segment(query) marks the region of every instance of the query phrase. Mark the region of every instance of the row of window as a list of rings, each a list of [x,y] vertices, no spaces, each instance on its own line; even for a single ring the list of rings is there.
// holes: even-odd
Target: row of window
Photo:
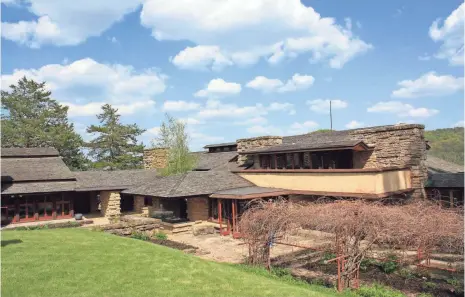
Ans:
[[[58,196],[49,196],[35,196],[17,198],[5,197],[2,201],[2,207],[1,220],[4,221],[14,222],[29,221],[45,219],[53,219],[55,213],[55,218],[71,217],[72,208],[72,204],[69,198]]]
[[[287,153],[264,155],[260,155],[260,168],[265,169],[349,169],[353,168],[352,162],[353,154],[351,150],[341,150],[339,151],[317,152],[309,152]]]

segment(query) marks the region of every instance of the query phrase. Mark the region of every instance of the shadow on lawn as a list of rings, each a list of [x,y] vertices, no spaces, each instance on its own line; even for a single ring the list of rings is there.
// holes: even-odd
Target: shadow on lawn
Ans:
[[[18,244],[23,242],[23,241],[18,239],[15,239],[11,240],[2,240],[1,243],[1,247],[4,247],[11,244]]]

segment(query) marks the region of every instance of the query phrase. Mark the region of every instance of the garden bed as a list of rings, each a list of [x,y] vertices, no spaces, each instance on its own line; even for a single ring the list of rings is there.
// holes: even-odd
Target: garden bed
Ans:
[[[149,241],[155,244],[161,245],[167,247],[180,250],[194,250],[198,249],[198,247],[174,241],[167,239],[163,239],[153,238],[149,240]]]
[[[94,222],[91,220],[84,220],[80,221],[75,221],[57,222],[53,222],[41,224],[25,226],[21,226],[13,227],[15,226],[10,226],[7,228],[2,229],[2,231],[14,230],[18,231],[27,230],[35,230],[46,229],[67,228],[71,228],[78,227],[82,226],[86,224],[91,224]]]

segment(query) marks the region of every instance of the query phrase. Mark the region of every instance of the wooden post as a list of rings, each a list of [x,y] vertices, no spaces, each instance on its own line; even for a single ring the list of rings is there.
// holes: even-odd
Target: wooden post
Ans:
[[[294,154],[294,153],[289,154],[291,155],[292,169],[295,169]]]
[[[52,219],[55,220],[57,216],[56,209],[56,197],[54,194],[52,197],[52,208],[53,206],[52,213]]]
[[[453,190],[451,190],[453,189],[449,190],[450,205],[451,209],[454,205],[454,201]]]
[[[72,196],[70,197],[70,201],[69,206],[70,208],[69,212],[71,217],[74,217],[74,197]]]
[[[235,205],[234,201],[236,200],[232,200],[232,231],[234,234],[236,226],[235,217]]]
[[[277,162],[277,155],[275,154],[273,154],[274,161],[275,165],[275,169],[278,169]]]
[[[222,232],[222,210],[221,199],[218,199],[218,218],[219,224],[220,236]]]

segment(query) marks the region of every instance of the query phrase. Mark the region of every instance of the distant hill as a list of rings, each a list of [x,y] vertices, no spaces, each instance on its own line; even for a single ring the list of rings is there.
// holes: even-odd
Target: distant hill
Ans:
[[[437,157],[460,165],[464,164],[464,127],[457,127],[453,128],[438,129],[429,131],[425,131],[425,137],[429,142],[431,148],[428,153],[429,154]]]

